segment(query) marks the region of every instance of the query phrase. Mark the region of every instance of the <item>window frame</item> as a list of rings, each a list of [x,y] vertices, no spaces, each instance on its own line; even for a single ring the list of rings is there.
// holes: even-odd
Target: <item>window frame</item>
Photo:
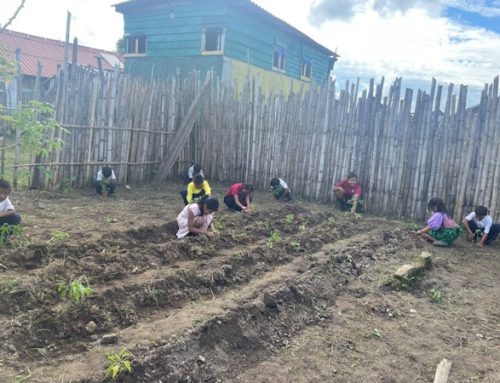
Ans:
[[[224,55],[225,44],[226,28],[222,27],[207,27],[202,30],[201,51],[201,55]],[[206,50],[207,34],[210,30],[217,30],[217,50]]]
[[[284,73],[286,73],[286,66],[287,48],[284,46],[278,45],[274,47],[272,61],[272,69],[279,72]],[[274,64],[277,63],[277,65]]]
[[[125,37],[125,44],[126,52],[123,57],[142,57],[146,56],[147,48],[147,37],[146,35],[141,33],[142,34],[133,34],[126,36]],[[144,51],[139,52],[139,49],[141,45],[141,41],[143,38]],[[133,41],[134,51],[130,53],[129,49],[131,45],[131,41]]]
[[[313,60],[309,59],[310,58],[303,57],[302,61],[301,72],[301,80],[306,81],[310,81],[312,80],[313,72]],[[308,70],[309,68],[309,75],[307,75]]]

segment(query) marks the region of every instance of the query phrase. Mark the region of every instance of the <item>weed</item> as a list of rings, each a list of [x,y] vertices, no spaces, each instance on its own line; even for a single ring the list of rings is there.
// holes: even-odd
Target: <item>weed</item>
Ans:
[[[334,217],[329,217],[328,219],[328,223],[329,225],[333,225],[337,222],[336,221]]]
[[[272,248],[274,243],[281,240],[282,239],[280,233],[276,230],[274,230],[270,232],[270,238],[267,240],[266,245],[267,247]]]
[[[126,374],[132,372],[131,360],[132,354],[125,349],[121,349],[118,353],[110,353],[106,355],[106,357],[108,364],[105,370],[105,376],[106,378],[110,376],[114,379],[118,376],[122,374]]]
[[[76,279],[72,281],[68,284],[63,283],[63,284],[58,285],[56,290],[61,298],[67,298],[71,299],[75,301],[80,301],[86,296],[91,296],[92,290],[87,281],[85,277],[80,279]],[[82,283],[82,279],[84,283],[86,284]]]
[[[442,297],[441,292],[438,290],[432,289],[430,293],[431,293],[431,295],[433,302],[437,303],[437,304],[441,303]]]
[[[373,331],[372,331],[364,336],[367,338],[371,337],[376,338],[381,338],[381,334],[379,330],[376,328],[374,328]]]
[[[19,225],[13,225],[3,224],[0,228],[0,247],[4,247],[8,244],[14,248],[18,248],[23,246],[27,244],[27,240],[24,231],[23,226]]]
[[[0,285],[0,295],[11,294],[9,295],[15,294],[20,291],[20,288],[19,281],[14,278],[8,278],[1,284]]]
[[[54,229],[51,233],[51,240],[50,238],[49,242],[61,241],[64,241],[68,239],[70,237],[69,233],[66,232],[58,229]]]
[[[292,241],[291,240],[290,245],[293,249],[297,251],[301,249],[301,245],[300,242],[296,241]]]
[[[288,214],[286,217],[286,222],[287,224],[291,224],[293,223],[295,218],[294,214]]]
[[[421,227],[415,223],[409,223],[407,226],[408,229],[412,231],[416,231]]]

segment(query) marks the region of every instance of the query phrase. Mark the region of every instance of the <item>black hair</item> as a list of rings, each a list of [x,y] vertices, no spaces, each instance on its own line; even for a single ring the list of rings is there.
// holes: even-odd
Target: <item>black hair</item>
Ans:
[[[193,167],[194,174],[200,173],[201,169],[201,165],[199,164],[194,164]]]
[[[4,189],[5,190],[9,193],[10,193],[11,189],[10,183],[6,180],[4,179],[0,179],[0,189]]]
[[[430,200],[429,201],[427,206],[429,208],[427,209],[434,210],[435,207],[437,211],[438,212],[443,213],[447,213],[446,206],[443,200],[435,197]]]
[[[351,172],[348,173],[346,179],[348,179],[348,180],[352,178],[358,178],[356,173],[351,171]]]
[[[254,190],[254,186],[251,184],[243,183],[243,189],[248,191],[253,192]]]
[[[275,187],[279,185],[279,183],[280,183],[278,178],[273,178],[272,180],[271,178],[270,185],[271,187]]]
[[[105,178],[109,178],[112,174],[112,170],[111,167],[107,166],[104,166],[102,169],[102,173]]]
[[[202,216],[204,213],[204,207],[206,203],[207,208],[214,212],[214,211],[218,211],[219,205],[219,201],[214,197],[212,197],[204,196],[198,203],[199,208]]]
[[[488,210],[487,207],[483,206],[478,206],[475,208],[475,212],[476,216],[486,216],[488,214]]]
[[[196,175],[195,175],[193,179],[193,183],[199,185],[203,184],[204,180],[204,177],[199,174],[198,174]]]

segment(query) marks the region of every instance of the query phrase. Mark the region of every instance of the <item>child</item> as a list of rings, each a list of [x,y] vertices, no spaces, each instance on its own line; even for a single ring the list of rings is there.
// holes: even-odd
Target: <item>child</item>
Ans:
[[[0,227],[4,225],[19,225],[21,222],[21,216],[16,211],[9,198],[9,196],[11,189],[9,182],[0,178]]]
[[[500,224],[494,224],[492,218],[488,213],[487,207],[481,206],[477,206],[474,211],[465,217],[462,222],[464,227],[467,231],[469,241],[476,240],[480,237],[479,246],[491,245],[500,231]]]
[[[185,184],[188,184],[193,181],[194,177],[195,176],[199,174],[203,177],[204,177],[203,171],[200,164],[194,164],[185,172],[184,176],[184,180]]]
[[[103,196],[114,197],[115,193],[116,183],[116,177],[114,171],[108,166],[104,166],[97,174],[95,185],[96,193]]]
[[[250,204],[252,200],[254,188],[251,184],[239,183],[232,185],[226,194],[224,198],[224,202],[230,210],[241,211],[245,213],[250,214],[251,212],[251,208]]]
[[[270,188],[276,200],[282,199],[282,198],[287,200],[288,201],[292,201],[292,198],[290,190],[284,180],[280,178],[273,178],[270,183]]]
[[[193,181],[189,183],[186,190],[182,190],[180,193],[185,205],[187,205],[192,202],[196,202],[196,198],[197,199],[204,196],[210,196],[211,192],[210,184],[205,180],[201,174],[199,174],[194,176]]]
[[[455,222],[454,220],[449,217],[446,211],[445,203],[440,198],[432,198],[429,202],[427,208],[433,212],[433,214],[427,222],[427,227],[417,231],[417,234],[421,235],[426,239],[432,242],[433,246],[439,246],[443,247],[451,245],[454,241],[459,236],[461,229]]]
[[[190,236],[196,235],[202,233],[211,236],[212,233],[208,231],[211,226],[212,219],[215,212],[218,211],[219,203],[217,199],[205,197],[197,203],[192,203],[184,207],[184,208],[178,216],[177,221],[179,229],[176,235],[178,239],[182,238],[189,235]]]
[[[336,184],[333,190],[335,194],[336,201],[340,208],[344,211],[349,211],[353,214],[360,211],[362,202],[361,199],[362,189],[358,182],[357,176],[354,172],[350,172],[345,179]]]

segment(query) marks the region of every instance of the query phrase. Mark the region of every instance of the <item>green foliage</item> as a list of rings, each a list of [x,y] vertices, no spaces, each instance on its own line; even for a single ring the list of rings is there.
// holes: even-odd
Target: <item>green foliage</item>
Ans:
[[[27,244],[27,240],[25,235],[23,226],[19,225],[13,225],[3,224],[0,228],[0,248],[4,247],[8,244],[14,248],[18,248],[23,246]]]
[[[49,242],[59,241],[63,241],[67,240],[70,236],[69,233],[66,232],[58,229],[54,229],[51,233],[51,240],[50,238]]]
[[[266,245],[267,247],[272,248],[274,243],[281,240],[282,239],[280,233],[276,230],[274,230],[270,232],[270,238],[267,240]]]
[[[293,249],[297,251],[301,249],[302,246],[301,246],[300,242],[296,241],[292,241],[291,240],[290,245]]]
[[[54,106],[33,99],[29,104],[21,106],[19,110],[15,112],[12,116],[5,116],[1,118],[12,122],[15,129],[20,129],[21,137],[20,143],[24,151],[30,152],[45,159],[52,151],[60,151],[64,142],[58,138],[55,132],[59,128],[66,133],[70,133],[65,129],[59,127],[54,117]]]
[[[293,223],[295,218],[294,214],[288,214],[286,217],[286,222],[287,224],[291,224]]]
[[[438,290],[432,289],[430,293],[431,293],[431,297],[433,301],[433,302],[438,304],[441,303],[442,297],[441,292]]]
[[[118,353],[110,353],[106,355],[107,360],[108,364],[105,370],[105,376],[106,378],[110,376],[114,379],[120,375],[130,373],[132,372],[131,360],[132,354],[125,349],[121,349]]]
[[[13,295],[22,290],[20,287],[20,284],[18,280],[14,278],[8,278],[0,284],[0,295]]]
[[[299,225],[299,229],[301,230],[305,230],[307,227],[309,223],[309,221],[305,220],[307,221],[305,221]]]
[[[333,225],[337,222],[336,221],[334,217],[329,217],[328,219],[328,223],[329,225]]]
[[[218,232],[219,232],[223,231],[225,227],[224,223],[218,220],[213,220],[212,225],[213,229]]]
[[[84,277],[83,278],[74,280],[67,284],[65,283],[58,285],[56,290],[60,297],[64,299],[70,299],[75,301],[79,301],[83,300],[87,296],[91,296],[92,290],[87,281]]]
[[[4,44],[0,45],[0,81],[5,82],[11,79],[15,76],[16,71],[16,67],[14,63],[10,61],[5,57],[6,55],[6,48]]]

